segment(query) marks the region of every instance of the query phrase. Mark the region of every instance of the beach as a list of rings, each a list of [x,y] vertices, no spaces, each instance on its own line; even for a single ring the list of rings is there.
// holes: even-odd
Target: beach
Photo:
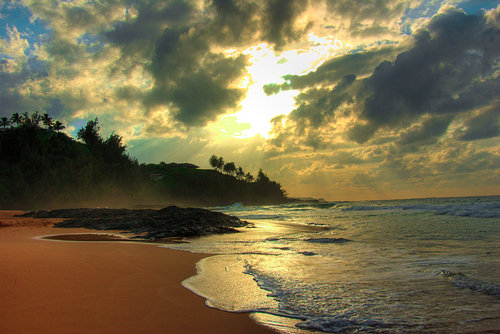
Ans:
[[[77,228],[73,229],[53,228],[52,224],[60,219],[13,218],[22,211],[0,211],[0,333],[20,333],[273,333],[274,331],[256,323],[245,313],[230,313],[207,307],[204,299],[181,286],[181,281],[197,273],[195,263],[207,256],[162,248],[154,244],[123,242],[88,242],[43,240],[38,237],[46,235],[103,232]]]

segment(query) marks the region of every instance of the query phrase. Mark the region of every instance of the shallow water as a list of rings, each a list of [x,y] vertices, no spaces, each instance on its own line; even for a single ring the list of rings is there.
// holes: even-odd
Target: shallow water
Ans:
[[[209,306],[235,312],[250,311],[256,320],[287,333],[308,333],[312,331],[353,333],[358,332],[473,332],[489,330],[500,330],[500,197],[479,197],[473,198],[430,199],[358,202],[336,202],[317,204],[296,204],[248,207],[238,205],[214,209],[256,223],[257,229],[243,229],[244,233],[198,238],[187,244],[172,245],[167,247],[203,253],[218,254],[198,262],[198,275],[185,280],[184,286],[205,297]]]

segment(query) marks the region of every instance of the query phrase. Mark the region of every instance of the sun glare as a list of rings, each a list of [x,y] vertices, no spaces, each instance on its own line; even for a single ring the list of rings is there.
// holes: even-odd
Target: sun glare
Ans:
[[[247,88],[246,98],[241,102],[239,111],[232,115],[224,115],[215,127],[227,135],[240,138],[247,138],[259,135],[265,138],[269,138],[269,132],[272,127],[270,120],[276,116],[283,114],[288,115],[294,108],[294,97],[300,93],[296,90],[291,90],[268,96],[263,92],[263,85],[283,82],[282,76],[289,74],[298,75],[314,70],[339,49],[343,47],[340,41],[330,36],[326,37],[319,37],[310,33],[308,48],[286,51],[277,54],[268,44],[262,44],[243,51],[249,58],[248,75],[242,79],[239,85],[242,88]],[[227,117],[231,117],[232,122],[227,122]]]

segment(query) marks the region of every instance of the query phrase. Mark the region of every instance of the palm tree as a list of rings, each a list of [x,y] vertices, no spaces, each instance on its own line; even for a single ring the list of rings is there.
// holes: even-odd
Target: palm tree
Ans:
[[[31,115],[31,120],[33,125],[38,128],[40,123],[42,119],[42,117],[39,113],[38,111],[34,111],[36,112]]]
[[[30,126],[31,124],[31,119],[28,113],[29,112],[24,112],[20,117],[20,121],[21,125],[26,126]]]
[[[11,119],[11,123],[13,124],[17,124],[15,125],[19,126],[21,122],[21,116],[17,112],[13,114],[12,113]]]
[[[3,126],[4,130],[6,127],[7,126],[11,124],[8,118],[6,117],[2,117],[0,120],[0,126]]]
[[[54,122],[54,120],[46,113],[44,113],[41,117],[41,119],[44,125],[50,130],[52,129]]]
[[[60,121],[56,121],[52,126],[52,130],[59,131],[64,129],[65,127]]]

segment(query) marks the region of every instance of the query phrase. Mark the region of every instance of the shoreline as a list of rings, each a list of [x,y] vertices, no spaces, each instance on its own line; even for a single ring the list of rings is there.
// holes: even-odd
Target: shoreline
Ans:
[[[183,280],[196,274],[196,263],[207,256],[157,247],[155,243],[101,240],[97,242],[49,242],[40,238],[49,235],[88,235],[94,233],[102,235],[104,231],[94,231],[82,228],[53,228],[52,224],[62,219],[41,219],[12,217],[23,212],[2,210],[0,214],[0,286],[0,332],[5,333],[249,333],[276,333],[275,331],[254,321],[248,313],[231,313],[211,308],[204,304],[206,300],[180,285]]]

